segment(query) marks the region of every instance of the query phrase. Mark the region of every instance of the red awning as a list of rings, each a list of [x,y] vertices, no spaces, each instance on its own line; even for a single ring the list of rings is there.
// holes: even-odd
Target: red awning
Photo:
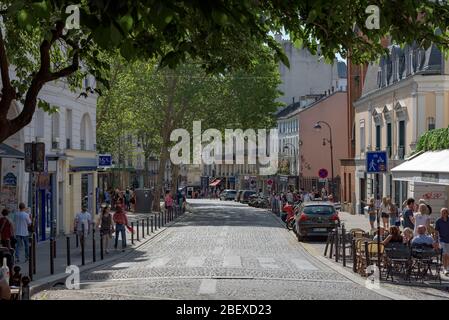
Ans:
[[[219,179],[214,180],[212,183],[211,182],[209,186],[214,187],[215,187],[222,181]]]

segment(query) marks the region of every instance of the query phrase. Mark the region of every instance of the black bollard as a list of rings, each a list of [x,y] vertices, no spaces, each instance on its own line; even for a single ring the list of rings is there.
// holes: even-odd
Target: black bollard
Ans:
[[[131,234],[131,243],[134,244],[134,222],[131,222],[132,233]]]
[[[66,238],[67,260],[67,266],[71,265],[71,261],[70,248],[70,237],[67,236]]]
[[[84,230],[85,228],[83,223],[82,225],[82,234],[80,238],[81,251],[82,265],[85,265],[85,243]]]
[[[54,272],[54,252],[53,248],[54,244],[54,240],[52,239],[50,239],[50,272],[53,276]]]
[[[153,233],[153,228],[154,220],[154,216],[152,216],[151,219],[151,233]]]
[[[79,238],[78,233],[75,234],[76,238],[76,248],[80,247],[79,246]]]
[[[104,254],[103,241],[103,237],[100,233],[100,257],[102,261],[104,258]]]
[[[33,231],[32,236],[32,243],[33,259],[33,274],[36,274],[36,243],[35,234]]]
[[[335,237],[335,233],[336,232],[332,231],[332,235],[331,240],[329,254],[329,258],[332,258],[333,254],[334,245]]]
[[[150,234],[149,229],[150,228],[150,224],[149,220],[150,220],[148,216],[147,218],[147,235],[149,235]]]
[[[365,250],[366,266],[370,265],[370,260],[369,256],[368,243],[366,240],[364,243]]]
[[[32,245],[32,241],[30,241],[29,244],[29,249],[28,247],[29,253],[29,278],[32,282],[33,276],[32,276],[33,274],[33,254]]]
[[[324,252],[324,256],[326,256],[328,251],[329,245],[331,241],[332,235],[333,237],[333,233],[332,231],[328,233],[328,235],[326,243]]]
[[[93,227],[92,230],[92,246],[93,262],[96,262],[96,251],[95,234],[95,227]]]
[[[339,232],[338,228],[339,227],[335,228],[335,240],[336,238],[335,243],[335,261],[338,262],[339,260]]]
[[[142,219],[142,239],[146,238],[145,237],[145,221],[146,220]]]
[[[345,268],[346,264],[346,231],[344,225],[342,225],[342,253],[343,265]]]
[[[140,241],[139,232],[139,222],[137,219],[136,223],[137,235],[137,241]]]
[[[56,239],[54,239],[53,248],[53,255],[55,259],[56,257],[56,243],[57,245]]]
[[[357,259],[356,244],[356,240],[354,239],[352,239],[352,252],[353,268],[353,272],[357,272]]]

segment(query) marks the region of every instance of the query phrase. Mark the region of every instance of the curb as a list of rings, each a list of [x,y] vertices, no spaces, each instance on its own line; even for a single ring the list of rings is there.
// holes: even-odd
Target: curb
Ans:
[[[324,257],[311,245],[307,243],[302,242],[298,242],[312,257],[333,270],[343,276],[349,280],[374,292],[380,295],[393,300],[413,300],[407,297],[382,288],[378,289],[372,288],[366,286],[366,280],[355,274],[345,269],[341,266],[331,261]],[[274,215],[271,211],[267,210],[268,213],[272,215],[273,219],[278,222],[281,226],[286,227],[281,222],[278,217]],[[294,233],[290,233],[293,237],[297,240]]]
[[[129,248],[131,249],[121,256],[120,254],[116,256],[101,260],[95,263],[83,266],[79,266],[80,274],[87,271],[103,266],[116,260],[126,257],[131,254],[137,249],[146,244],[152,240],[156,238],[174,224],[179,221],[183,218],[184,214],[188,213],[186,209],[186,212],[172,221],[168,223],[163,227],[157,233],[153,233],[149,238],[142,239],[139,244]],[[52,287],[59,282],[63,282],[70,275],[66,273],[60,273],[54,275],[48,276],[32,282],[33,286],[30,286],[30,297],[44,290]]]

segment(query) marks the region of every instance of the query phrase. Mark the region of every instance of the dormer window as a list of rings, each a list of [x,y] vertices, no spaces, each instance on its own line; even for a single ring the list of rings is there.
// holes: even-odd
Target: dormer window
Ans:
[[[379,113],[378,113],[376,109],[373,109],[372,114],[374,121],[377,124],[381,124],[382,122],[382,115]]]
[[[383,113],[384,118],[386,122],[391,122],[392,119],[391,110],[389,110],[387,106],[384,106],[382,113]]]
[[[402,106],[399,102],[395,104],[394,110],[396,114],[397,119],[398,117],[398,120],[405,120],[406,116],[406,108],[403,106]]]

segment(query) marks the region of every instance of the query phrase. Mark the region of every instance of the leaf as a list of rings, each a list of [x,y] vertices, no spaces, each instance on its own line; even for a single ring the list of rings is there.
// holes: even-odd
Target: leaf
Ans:
[[[29,20],[29,15],[27,11],[23,9],[19,11],[17,17],[19,26],[23,27],[27,27],[26,26]]]
[[[122,38],[122,36],[120,32],[115,26],[112,22],[110,26],[110,38],[113,44],[115,45],[119,44]]]
[[[133,20],[132,16],[128,15],[124,15],[126,16],[121,17],[119,23],[124,32],[130,32],[133,26],[134,21]]]
[[[212,13],[212,17],[214,21],[218,24],[223,26],[224,25],[228,22],[228,17],[224,12],[216,10],[213,10]]]

